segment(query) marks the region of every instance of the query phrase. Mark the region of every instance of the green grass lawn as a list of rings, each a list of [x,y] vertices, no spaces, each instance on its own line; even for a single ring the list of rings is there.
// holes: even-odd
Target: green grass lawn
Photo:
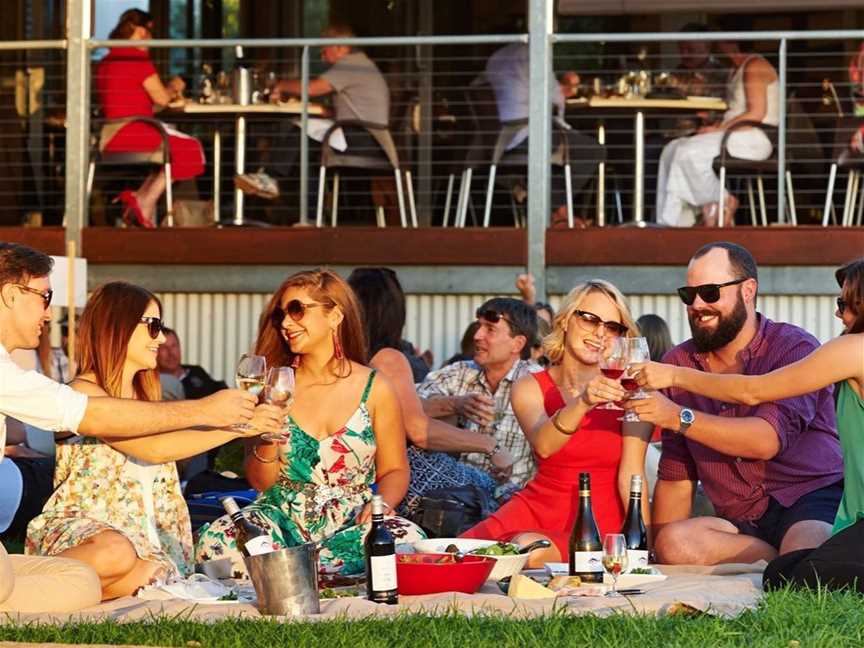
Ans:
[[[62,627],[22,627],[0,626],[0,641],[124,644],[163,646],[228,648],[325,646],[329,648],[411,646],[469,647],[474,648],[483,646],[556,648],[560,646],[623,647],[654,648],[727,646],[796,648],[815,646],[836,647],[864,645],[864,596],[848,593],[813,593],[784,591],[769,594],[759,609],[727,621],[708,616],[651,618],[621,615],[609,618],[555,616],[527,621],[479,617],[470,619],[462,616],[427,617],[406,615],[394,620],[334,621],[306,624],[263,621],[230,621],[213,624],[193,623],[180,618],[122,625],[111,623],[79,624]]]

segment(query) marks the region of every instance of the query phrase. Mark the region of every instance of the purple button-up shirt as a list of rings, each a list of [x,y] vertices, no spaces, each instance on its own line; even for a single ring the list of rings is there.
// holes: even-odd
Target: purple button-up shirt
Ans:
[[[665,391],[666,395],[679,405],[693,409],[698,419],[700,413],[731,417],[759,417],[771,424],[779,438],[780,450],[773,459],[766,461],[725,455],[697,442],[665,429],[658,477],[667,481],[701,480],[706,493],[720,516],[734,521],[755,520],[763,515],[771,497],[785,507],[789,507],[805,494],[840,481],[843,475],[842,455],[836,428],[836,418],[831,386],[802,396],[752,406],[727,404],[674,388]],[[761,375],[804,358],[820,345],[818,341],[804,330],[789,324],[774,322],[757,314],[759,327],[755,337],[739,356],[743,364],[743,375]],[[708,371],[707,354],[698,353],[691,339],[673,349],[662,358],[665,363]]]

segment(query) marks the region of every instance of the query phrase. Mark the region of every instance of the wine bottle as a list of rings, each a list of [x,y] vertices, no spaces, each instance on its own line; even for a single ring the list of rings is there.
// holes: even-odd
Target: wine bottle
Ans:
[[[579,506],[569,543],[569,575],[578,576],[585,582],[602,582],[603,578],[602,553],[602,544],[591,506],[590,485],[590,473],[584,472],[579,475]]]
[[[637,474],[631,475],[629,504],[627,514],[621,532],[625,537],[628,553],[628,561],[629,569],[648,567],[648,549],[647,534],[642,515],[642,477]]]
[[[372,499],[372,521],[370,530],[365,539],[364,545],[366,560],[366,577],[367,599],[377,603],[398,604],[398,593],[396,563],[395,544],[394,538],[384,524],[384,501],[381,495],[374,495]]]
[[[236,502],[233,497],[227,496],[220,500],[224,508],[231,518],[236,530],[236,542],[238,550],[244,555],[251,556],[266,554],[276,550],[268,532],[248,519]]]

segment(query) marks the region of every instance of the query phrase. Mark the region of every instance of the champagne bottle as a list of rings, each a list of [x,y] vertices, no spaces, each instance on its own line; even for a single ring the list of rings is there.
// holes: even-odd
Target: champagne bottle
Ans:
[[[395,544],[394,538],[384,524],[384,502],[382,496],[374,495],[372,499],[372,521],[370,530],[365,539],[364,545],[366,560],[366,575],[367,599],[377,603],[398,604],[398,593],[396,563]]]
[[[224,508],[233,521],[236,531],[236,542],[238,550],[246,556],[262,555],[276,550],[268,532],[248,519],[236,502],[233,497],[227,496],[220,500]]]
[[[644,568],[648,566],[648,549],[647,534],[642,515],[642,477],[637,474],[631,475],[629,504],[627,514],[621,532],[625,537],[628,553],[628,565],[630,570],[637,568]]]
[[[578,576],[585,582],[602,582],[603,578],[602,553],[602,546],[598,529],[592,512],[590,490],[590,473],[584,472],[579,475],[579,507],[569,542],[569,575]]]

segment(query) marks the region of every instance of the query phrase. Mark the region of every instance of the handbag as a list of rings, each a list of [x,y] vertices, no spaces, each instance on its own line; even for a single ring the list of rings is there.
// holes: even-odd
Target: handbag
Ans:
[[[435,489],[429,491],[421,498],[420,505],[412,518],[431,538],[440,537],[456,537],[488,517],[497,510],[498,504],[487,492],[474,485],[466,485],[453,488]]]

